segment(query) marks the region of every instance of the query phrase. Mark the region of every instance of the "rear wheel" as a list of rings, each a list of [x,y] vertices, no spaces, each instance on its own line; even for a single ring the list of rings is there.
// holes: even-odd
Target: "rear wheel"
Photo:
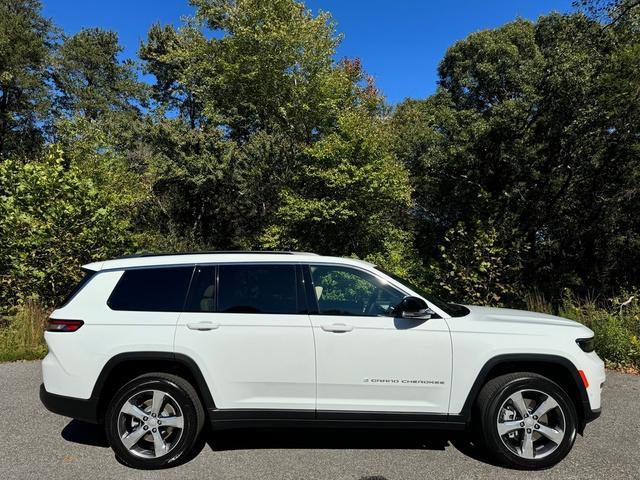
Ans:
[[[477,410],[479,422],[479,433],[483,442],[490,452],[499,462],[511,467],[521,469],[542,469],[551,467],[564,458],[572,448],[576,435],[577,415],[575,406],[569,396],[559,385],[543,376],[533,373],[522,372],[500,376],[489,381],[480,392],[477,402]]]
[[[124,463],[134,468],[147,469],[158,469],[175,465],[188,458],[196,442],[204,424],[204,411],[194,388],[185,380],[174,375],[159,373],[152,373],[139,376],[126,384],[115,394],[109,405],[105,419],[105,427],[108,440],[117,457]]]

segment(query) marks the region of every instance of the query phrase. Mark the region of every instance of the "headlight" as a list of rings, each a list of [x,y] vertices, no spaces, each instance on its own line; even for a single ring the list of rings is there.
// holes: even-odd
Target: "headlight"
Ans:
[[[593,352],[595,348],[595,344],[594,337],[589,338],[577,339],[576,342],[581,349],[586,353]]]

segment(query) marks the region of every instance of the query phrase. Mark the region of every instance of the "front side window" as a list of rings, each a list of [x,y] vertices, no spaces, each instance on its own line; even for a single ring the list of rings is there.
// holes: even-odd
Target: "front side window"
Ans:
[[[226,313],[296,314],[306,310],[298,306],[298,291],[295,265],[281,265],[256,264],[252,265],[219,265],[218,304],[218,312]]]
[[[167,267],[126,270],[110,296],[107,303],[112,310],[178,312],[182,311],[194,266],[187,267]]]
[[[404,298],[404,294],[375,276],[359,270],[346,267],[311,265],[310,269],[313,288],[318,306],[318,313],[325,315],[390,316],[395,307]]]

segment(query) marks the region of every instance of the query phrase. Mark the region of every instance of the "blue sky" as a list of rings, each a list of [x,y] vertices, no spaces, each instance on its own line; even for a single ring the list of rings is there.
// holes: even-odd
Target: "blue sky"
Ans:
[[[571,0],[464,0],[450,1],[408,0],[307,0],[306,5],[314,11],[322,10],[331,12],[338,25],[338,30],[345,36],[336,57],[360,57],[367,71],[375,77],[378,85],[391,103],[396,103],[407,97],[424,98],[435,91],[437,79],[437,66],[449,45],[475,31],[499,26],[518,17],[533,19],[553,11],[566,12],[571,10]],[[50,17],[68,33],[74,33],[83,27],[100,27],[116,31],[125,49],[125,55],[134,56],[149,27],[155,22],[179,24],[181,16],[193,13],[186,0],[84,0],[42,0],[44,4],[44,15]]]

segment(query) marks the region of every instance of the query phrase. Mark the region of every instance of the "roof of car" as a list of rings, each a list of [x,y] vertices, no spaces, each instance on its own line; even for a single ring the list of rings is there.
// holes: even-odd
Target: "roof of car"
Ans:
[[[319,263],[324,262],[357,265],[375,266],[371,263],[358,259],[342,257],[322,256],[308,252],[282,251],[212,251],[210,252],[159,253],[146,252],[89,264],[83,266],[84,269],[95,271],[104,270],[115,270],[140,267],[172,265],[186,265],[216,263],[251,262],[267,263],[271,262],[286,263]]]

